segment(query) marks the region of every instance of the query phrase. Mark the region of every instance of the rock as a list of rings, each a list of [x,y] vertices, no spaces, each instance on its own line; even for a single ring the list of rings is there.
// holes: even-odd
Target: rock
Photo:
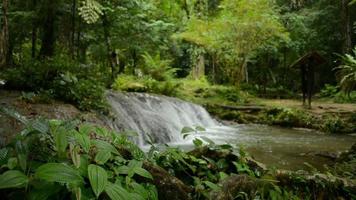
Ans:
[[[144,162],[143,168],[150,172],[153,177],[153,183],[156,187],[158,191],[158,193],[159,199],[166,200],[187,200],[191,199],[189,195],[192,191],[193,190],[182,182],[182,181],[168,173],[166,170],[160,167],[149,162]]]
[[[255,160],[251,157],[247,157],[245,158],[248,166],[252,169],[256,171],[256,170],[264,173],[267,172],[268,169],[267,169],[266,165]]]
[[[240,192],[242,192],[246,193],[248,197],[253,197],[257,189],[257,185],[255,181],[250,177],[247,175],[231,175],[231,176],[227,178],[221,182],[222,188],[221,190],[212,192],[211,194],[211,198],[209,199],[220,200],[231,200],[236,199]]]

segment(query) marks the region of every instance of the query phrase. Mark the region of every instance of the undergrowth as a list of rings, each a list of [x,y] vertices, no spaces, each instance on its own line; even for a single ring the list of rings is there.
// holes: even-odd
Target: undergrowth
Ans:
[[[355,193],[349,190],[349,186],[344,184],[330,175],[318,175],[311,179],[309,175],[302,175],[298,173],[284,173],[272,170],[267,170],[255,161],[242,149],[227,144],[223,145],[218,145],[206,137],[202,137],[194,139],[195,148],[191,151],[187,152],[177,148],[168,146],[165,150],[160,150],[154,143],[148,152],[144,152],[137,146],[130,141],[125,133],[118,133],[90,124],[84,124],[77,121],[63,121],[39,119],[35,120],[30,120],[9,109],[1,108],[2,112],[15,118],[25,124],[26,128],[17,135],[12,142],[0,149],[0,194],[3,199],[92,199],[134,200],[147,199],[241,199],[316,199],[324,197],[351,199]],[[183,137],[205,130],[200,127],[186,128],[182,130]],[[349,165],[342,169],[354,169]]]

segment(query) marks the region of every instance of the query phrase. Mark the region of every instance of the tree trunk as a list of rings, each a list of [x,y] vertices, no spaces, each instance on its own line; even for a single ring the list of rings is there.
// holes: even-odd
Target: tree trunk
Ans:
[[[2,3],[2,14],[3,12],[2,20],[0,21],[2,24],[1,23],[0,42],[0,67],[2,67],[8,64],[8,52],[9,40],[8,21],[7,15],[8,9],[8,0],[3,0]]]
[[[57,8],[57,4],[56,1],[48,1],[47,5],[45,5],[45,12],[46,12],[44,21],[43,25],[43,29],[42,44],[40,52],[40,57],[51,57],[54,55],[55,43],[56,40],[55,35],[55,21]]]
[[[72,24],[71,41],[71,50],[72,58],[74,58],[75,50],[75,40],[76,24],[76,11],[77,7],[76,2],[78,0],[73,0],[72,3]]]
[[[341,19],[342,29],[341,31],[343,38],[342,52],[344,53],[348,53],[351,51],[352,47],[352,43],[351,36],[352,32],[351,25],[350,17],[349,6],[350,0],[340,0],[341,12]]]
[[[116,63],[118,62],[118,58],[116,52],[112,49],[111,42],[110,33],[108,28],[109,24],[109,22],[105,13],[104,13],[102,17],[103,24],[102,22],[103,28],[105,41],[107,48],[107,53],[109,65],[111,69],[111,77],[114,81],[116,72],[115,74]]]
[[[32,58],[35,58],[36,56],[36,52],[37,46],[36,48],[37,40],[37,20],[34,18],[32,22],[32,33],[31,42],[32,40],[31,54]],[[37,0],[33,0],[32,3],[33,10],[35,10],[37,6]]]

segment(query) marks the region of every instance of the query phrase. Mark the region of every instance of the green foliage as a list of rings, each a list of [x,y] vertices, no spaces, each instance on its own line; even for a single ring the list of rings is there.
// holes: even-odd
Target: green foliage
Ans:
[[[139,78],[134,76],[126,75],[119,75],[116,79],[112,87],[116,90],[122,91],[133,92],[146,92],[166,95],[171,96],[176,96],[178,91],[180,87],[180,83],[175,81],[176,80],[158,81],[150,77],[146,76]]]
[[[287,108],[273,108],[269,110],[268,110],[265,115],[266,119],[270,124],[291,127],[309,127],[312,125],[313,121],[312,117],[306,113],[300,110],[298,110]]]
[[[125,136],[91,125],[56,121],[37,121],[33,123],[17,114],[13,113],[11,114],[26,123],[27,127],[17,138],[4,149],[1,149],[1,163],[7,163],[1,165],[0,173],[1,171],[0,189],[7,189],[7,195],[10,196],[20,191],[11,188],[24,188],[21,193],[32,196],[33,194],[38,199],[39,195],[46,199],[50,199],[54,196],[67,196],[73,194],[77,200],[80,196],[86,196],[87,198],[102,199],[101,194],[105,192],[109,197],[116,200],[117,190],[120,190],[120,195],[124,195],[122,199],[128,199],[125,197],[133,197],[129,199],[144,199],[140,194],[130,189],[142,183],[141,189],[144,195],[155,192],[155,187],[151,185],[148,181],[138,183],[135,174],[144,177],[148,179],[152,179],[152,175],[142,167],[142,161],[122,157],[119,151],[127,148],[137,159],[143,159],[145,155],[136,156],[140,154],[134,152],[133,144],[129,142]],[[105,161],[97,162],[99,154],[103,152],[109,152],[110,158]],[[39,185],[55,186],[58,189],[39,189]],[[128,169],[128,173],[120,173],[119,168],[124,168]],[[21,166],[21,159],[25,159],[29,165]],[[150,196],[148,199],[154,200],[158,197]],[[15,160],[7,156],[8,155],[15,156]],[[42,142],[39,146],[37,143],[38,140]],[[27,147],[20,151],[21,146]],[[32,124],[38,124],[35,126],[29,126]],[[18,164],[14,161],[19,160]]]
[[[349,54],[347,54],[341,57],[342,65],[334,69],[337,70],[336,74],[339,80],[339,84],[342,91],[344,91],[347,95],[351,95],[349,94],[356,89],[356,47],[353,51],[353,55]]]
[[[107,104],[105,98],[105,91],[104,87],[102,83],[98,82],[94,79],[79,79],[74,75],[70,73],[65,73],[67,74],[62,74],[54,80],[53,87],[54,92],[56,97],[75,104],[77,105],[79,109],[84,110],[96,110],[104,112],[107,112]]]
[[[332,98],[335,97],[339,90],[339,87],[328,84],[326,84],[324,88],[320,91],[320,97],[328,97]]]
[[[144,62],[143,67],[142,65],[141,70],[143,74],[148,76],[157,81],[168,81],[173,79],[175,74],[176,70],[170,66],[172,61],[168,60],[162,60],[160,55],[158,54],[154,56],[149,55],[151,54],[145,53],[143,56]]]
[[[0,178],[0,190],[5,198],[18,194],[34,199],[52,199],[65,198],[78,199],[82,198],[97,199],[139,199],[158,200],[158,193],[156,188],[152,183],[153,178],[155,184],[165,183],[168,176],[161,174],[155,176],[148,171],[145,166],[148,162],[159,166],[191,188],[190,197],[194,199],[208,199],[228,189],[239,198],[256,199],[296,199],[314,195],[320,195],[320,191],[334,192],[346,198],[353,194],[343,186],[328,185],[328,181],[317,177],[314,182],[304,176],[293,174],[289,175],[291,182],[278,182],[272,174],[268,173],[251,159],[243,149],[238,149],[228,144],[218,145],[203,136],[197,138],[195,143],[199,143],[192,151],[186,152],[179,149],[167,146],[165,150],[159,150],[153,146],[149,153],[149,158],[135,145],[124,136],[99,127],[88,124],[69,123],[58,121],[38,121],[34,123],[8,110],[6,112],[26,123],[28,127],[11,143],[0,151],[1,174]],[[335,173],[339,173],[343,169],[348,170],[353,168],[352,162],[345,162],[335,167]],[[182,134],[194,134],[206,130],[200,127],[182,129]],[[110,158],[104,162],[97,162],[97,155],[104,151],[110,152]],[[25,154],[28,165],[24,168],[16,161],[19,154]],[[64,142],[56,142],[54,136],[59,133],[66,135],[59,140],[67,140],[68,145],[63,146]],[[236,180],[235,177],[239,177],[238,181],[233,183],[238,185],[227,188],[224,181]],[[42,150],[45,156],[41,158],[36,154]],[[270,110],[270,114],[282,112],[277,110]],[[65,147],[66,154],[57,151]],[[37,137],[41,142],[39,146],[35,144]],[[346,158],[353,160],[352,155]],[[21,146],[28,146],[21,150]],[[158,191],[165,193],[164,189]],[[351,174],[343,174],[344,177]],[[157,177],[163,176],[162,180]],[[339,191],[343,191],[342,195]]]
[[[344,123],[339,117],[335,116],[329,116],[324,119],[324,124],[322,126],[324,131],[328,132],[329,133],[338,133],[342,132],[342,131],[345,127]]]
[[[27,176],[21,172],[16,170],[9,170],[0,175],[0,189],[13,188],[18,188],[25,187],[29,180]]]
[[[102,167],[95,165],[92,164],[88,166],[88,175],[91,186],[97,198],[99,197],[100,193],[102,193],[108,183],[108,181],[107,172]],[[104,164],[103,162],[102,164]]]

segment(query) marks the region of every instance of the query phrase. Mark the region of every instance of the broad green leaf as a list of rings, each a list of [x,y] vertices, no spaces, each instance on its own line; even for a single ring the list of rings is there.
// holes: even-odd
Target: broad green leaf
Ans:
[[[24,172],[26,171],[27,163],[27,155],[23,154],[18,154],[17,156],[19,164],[21,168]]]
[[[94,128],[91,124],[82,124],[79,128],[79,132],[84,135],[89,136],[90,133],[95,130],[95,126]]]
[[[9,158],[7,163],[7,167],[11,170],[17,167],[18,165],[18,159],[14,157],[10,158]]]
[[[211,189],[215,191],[221,190],[220,189],[220,187],[218,185],[213,183],[209,181],[204,181],[203,183],[209,187]]]
[[[80,150],[79,146],[75,146],[72,144],[70,144],[70,150],[71,158],[73,163],[76,168],[80,168],[80,156],[79,152]]]
[[[109,151],[102,150],[98,152],[95,157],[95,162],[99,164],[104,164],[109,160],[111,156],[111,152]]]
[[[129,171],[128,170],[128,175],[129,177],[133,177],[133,176],[136,172],[136,171],[137,168],[141,168],[142,164],[142,162],[140,161],[135,160],[131,160],[128,165]]]
[[[78,170],[79,170],[81,176],[87,177],[88,173],[89,157],[88,155],[84,154],[83,153],[80,157],[80,166]]]
[[[76,142],[83,148],[84,152],[88,153],[90,149],[91,144],[90,143],[90,139],[88,135],[80,133],[78,133],[74,135]]]
[[[190,132],[195,132],[195,130],[193,128],[189,127],[185,127],[181,130],[181,134],[192,133]]]
[[[97,197],[99,197],[99,196],[105,188],[108,182],[107,172],[102,167],[92,164],[88,166],[88,175],[89,179],[92,189]]]
[[[115,184],[108,182],[107,187],[106,185],[105,191],[110,198],[112,200],[134,200],[134,199],[130,197],[130,193],[124,188],[117,184]]]
[[[135,182],[134,181],[131,185],[132,189],[131,191],[140,195],[140,197],[145,199],[149,199],[149,193],[145,188],[144,186]]]
[[[80,175],[79,170],[77,170],[65,164],[61,163],[48,163],[39,167],[36,172],[35,175],[37,178],[45,180],[51,182],[65,183],[78,184],[83,182],[83,178]]]
[[[118,174],[128,174],[129,170],[130,169],[126,166],[125,165],[118,167],[116,171]]]
[[[64,157],[65,155],[66,149],[68,145],[68,143],[66,131],[64,128],[58,128],[57,130],[53,132],[55,142],[56,150],[58,151],[58,155],[61,157]]]
[[[18,188],[25,187],[28,182],[28,177],[24,174],[22,172],[15,170],[10,170],[0,175],[0,189],[13,188]]]
[[[115,154],[120,155],[116,148],[112,145],[109,143],[105,141],[99,140],[92,140],[92,144],[96,146],[101,152],[101,150],[104,151],[108,151]]]
[[[153,180],[153,179],[152,175],[145,169],[140,167],[139,168],[135,168],[135,174],[137,174],[143,177]]]

